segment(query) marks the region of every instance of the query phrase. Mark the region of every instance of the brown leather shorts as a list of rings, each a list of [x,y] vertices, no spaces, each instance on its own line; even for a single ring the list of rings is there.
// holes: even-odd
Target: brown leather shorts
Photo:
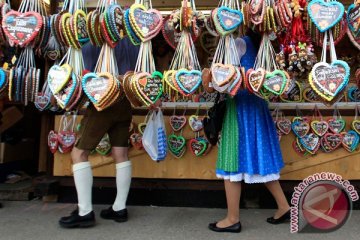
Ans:
[[[95,149],[102,138],[106,133],[108,133],[111,145],[114,147],[128,147],[129,145],[128,138],[129,140],[129,129],[132,119],[132,111],[130,103],[125,96],[124,98],[108,108],[102,111],[98,112],[91,103],[89,106],[83,118],[81,122],[79,137],[75,145],[78,148],[84,150],[91,150]]]

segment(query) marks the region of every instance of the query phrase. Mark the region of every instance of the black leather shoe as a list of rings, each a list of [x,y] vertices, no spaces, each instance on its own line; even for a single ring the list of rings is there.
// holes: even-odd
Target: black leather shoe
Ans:
[[[91,227],[95,225],[95,215],[93,211],[88,214],[84,216],[80,216],[78,213],[78,210],[74,210],[70,215],[71,216],[62,217],[59,221],[60,226],[66,228],[82,228]]]
[[[240,233],[242,227],[240,222],[237,223],[232,225],[225,228],[220,228],[216,226],[217,224],[217,222],[213,223],[210,223],[208,227],[209,227],[210,230],[217,232],[223,232],[236,233]]]
[[[114,211],[111,205],[108,209],[106,209],[102,210],[100,214],[101,218],[109,220],[113,220],[117,222],[126,222],[128,219],[128,214],[127,209],[120,210],[118,211]]]
[[[267,218],[267,222],[271,224],[280,224],[288,221],[289,219],[290,221],[290,210],[289,210],[279,218],[275,219],[274,217]]]

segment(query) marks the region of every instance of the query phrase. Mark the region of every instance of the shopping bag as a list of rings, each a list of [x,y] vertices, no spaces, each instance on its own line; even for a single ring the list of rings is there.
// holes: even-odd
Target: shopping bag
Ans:
[[[145,129],[142,141],[143,141],[143,146],[145,150],[151,158],[152,160],[156,161],[160,161],[166,159],[167,150],[166,131],[162,112],[159,110],[157,114],[155,110],[151,113]]]

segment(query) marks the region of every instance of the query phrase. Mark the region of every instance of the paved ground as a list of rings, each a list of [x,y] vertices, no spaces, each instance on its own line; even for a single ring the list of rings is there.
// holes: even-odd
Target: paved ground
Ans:
[[[349,240],[353,239],[360,240],[360,211],[354,211],[350,220],[345,226],[336,232],[325,234],[291,234],[289,231],[289,224],[285,224],[274,226],[269,224],[264,221],[267,217],[272,215],[273,210],[241,210],[241,219],[243,227],[243,231],[239,234],[232,234],[216,233],[212,232],[207,229],[207,224],[211,221],[216,220],[225,215],[225,209],[176,208],[154,207],[129,207],[130,221],[121,224],[110,221],[105,221],[97,217],[97,227],[89,229],[63,229],[58,226],[57,222],[60,217],[67,214],[72,211],[75,205],[71,204],[44,204],[39,201],[34,201],[30,202],[4,202],[4,208],[0,209],[0,240],[20,240],[24,239],[29,240],[58,240],[62,239],[67,240],[90,240],[94,239],[119,240],[201,240],[243,239],[250,240],[267,240],[274,239],[281,240],[294,239],[319,240],[317,239],[335,240],[344,239]],[[97,214],[106,206],[96,205],[95,210]]]

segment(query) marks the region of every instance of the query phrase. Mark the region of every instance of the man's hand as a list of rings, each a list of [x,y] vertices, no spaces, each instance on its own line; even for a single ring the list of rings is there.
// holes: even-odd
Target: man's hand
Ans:
[[[162,102],[159,98],[155,103],[150,105],[149,108],[149,110],[155,110],[161,107],[162,106]]]

